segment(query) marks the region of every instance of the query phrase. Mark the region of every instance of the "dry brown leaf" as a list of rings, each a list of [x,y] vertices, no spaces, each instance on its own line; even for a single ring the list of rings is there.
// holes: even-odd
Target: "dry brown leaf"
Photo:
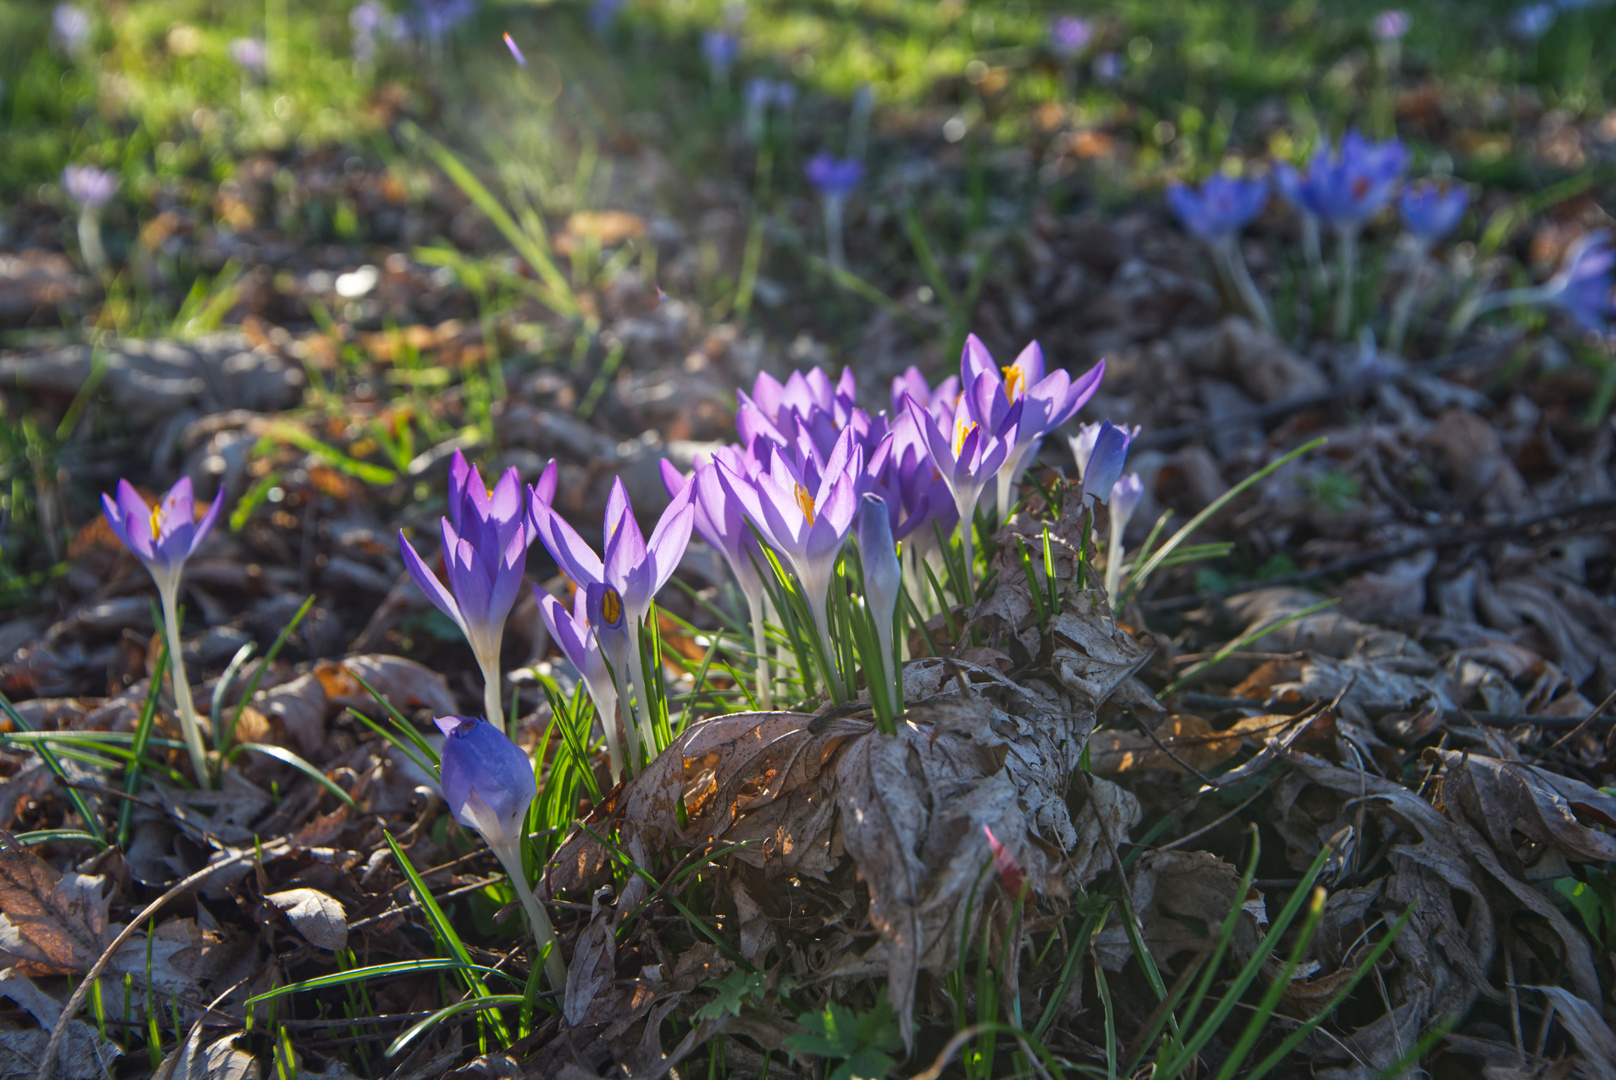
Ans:
[[[1423,756],[1424,763],[1442,767],[1439,801],[1447,812],[1460,814],[1487,837],[1502,860],[1518,877],[1527,877],[1526,867],[1515,838],[1516,833],[1537,844],[1547,845],[1573,861],[1616,862],[1616,836],[1594,830],[1577,820],[1578,803],[1606,824],[1615,823],[1616,799],[1572,778],[1560,777],[1532,765],[1428,747]]]
[[[315,946],[335,952],[347,947],[348,927],[342,905],[332,897],[315,889],[298,888],[265,895],[265,900],[285,913],[298,933]]]
[[[1560,987],[1540,986],[1535,988],[1543,994],[1555,1008],[1556,1020],[1569,1031],[1582,1058],[1572,1074],[1586,1080],[1607,1080],[1616,1075],[1616,1035],[1600,1007]]]
[[[10,999],[29,1013],[40,1025],[38,1030],[0,1032],[0,1078],[34,1077],[50,1034],[61,1020],[62,1005],[14,968],[0,971],[0,995]],[[60,1080],[98,1080],[109,1075],[109,1068],[123,1052],[104,1038],[88,1023],[74,1018],[58,1050],[55,1076]],[[11,1068],[14,1063],[22,1067],[15,1073]]]
[[[1171,970],[1170,961],[1179,954],[1201,950],[1208,940],[1208,933],[1216,933],[1234,904],[1239,903],[1244,912],[1237,924],[1231,950],[1238,964],[1248,960],[1268,922],[1263,895],[1254,888],[1245,896],[1238,895],[1241,875],[1237,868],[1205,851],[1158,851],[1147,853],[1129,873],[1133,907],[1141,921],[1141,934],[1156,964],[1165,971]],[[1133,956],[1133,946],[1119,914],[1094,938],[1096,951],[1107,970],[1120,971]]]
[[[454,714],[457,704],[444,676],[415,661],[387,654],[365,654],[347,657],[339,663],[323,662],[316,665],[315,670],[330,701],[338,707],[353,707],[362,711],[375,711],[375,702],[353,676],[361,678],[401,711],[419,707],[427,709],[436,717]]]
[[[7,834],[0,834],[0,954],[25,974],[36,975],[73,973],[85,970],[102,954],[114,935],[107,930],[110,895],[104,893],[104,877],[59,873]]]
[[[239,1034],[225,1036],[204,1048],[202,1044],[202,1021],[196,1021],[183,1044],[167,1055],[152,1076],[151,1080],[258,1080],[261,1074],[259,1064],[254,1056],[238,1049],[233,1045]]]
[[[1143,733],[1124,731],[1097,731],[1090,739],[1091,768],[1098,774],[1109,775],[1158,769],[1181,773],[1185,771],[1179,760],[1200,771],[1211,771],[1236,754],[1244,743],[1244,733],[1215,731],[1209,722],[1199,717],[1174,715],[1155,728],[1154,734],[1173,756],[1159,748],[1156,741]]]

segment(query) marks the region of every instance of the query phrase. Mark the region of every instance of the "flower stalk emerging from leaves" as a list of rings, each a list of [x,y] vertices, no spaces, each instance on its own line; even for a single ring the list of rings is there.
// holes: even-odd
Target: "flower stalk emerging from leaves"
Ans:
[[[524,752],[503,733],[482,719],[452,716],[433,720],[445,737],[440,766],[441,786],[446,803],[457,821],[480,834],[506,870],[525,911],[539,950],[548,949],[544,971],[551,988],[561,994],[566,984],[566,969],[552,925],[529,885],[523,865],[522,854],[528,810],[537,792],[533,763]]]
[[[103,510],[111,530],[144,564],[158,588],[165,624],[174,699],[198,785],[207,789],[211,782],[201,731],[184,665],[176,597],[185,564],[217,520],[224,501],[223,487],[200,520],[196,519],[192,481],[187,476],[176,483],[153,510],[126,480],[119,481],[116,499],[102,494]]]
[[[449,474],[449,518],[441,519],[442,557],[450,586],[446,589],[400,531],[400,553],[411,576],[432,603],[462,630],[483,674],[486,714],[490,722],[503,732],[500,653],[505,624],[522,582],[527,551],[532,539],[524,511],[520,478],[515,468],[508,469],[494,488],[485,487],[480,474],[457,450]],[[554,477],[551,473],[549,491],[553,497]]]
[[[603,556],[597,556],[582,537],[548,505],[555,489],[555,468],[553,462],[530,494],[529,509],[532,525],[564,573],[591,597],[590,624],[598,636],[623,630],[628,644],[619,664],[607,639],[601,641],[602,650],[613,664],[627,728],[629,711],[620,667],[627,666],[637,705],[638,745],[630,734],[631,769],[640,768],[639,747],[650,757],[656,753],[649,692],[641,659],[640,628],[652,607],[654,596],[668,581],[685,553],[693,527],[692,491],[688,487],[669,503],[648,541],[640,531],[621,478],[616,479],[607,499],[603,532]]]
[[[1448,334],[1449,342],[1455,339],[1482,313],[1510,306],[1550,305],[1562,309],[1585,331],[1608,335],[1612,321],[1616,316],[1616,248],[1608,231],[1596,230],[1577,239],[1567,251],[1561,269],[1549,280],[1538,286],[1478,294],[1460,307],[1451,319]]]
[[[1398,200],[1399,211],[1414,245],[1408,275],[1394,303],[1393,314],[1388,334],[1388,346],[1395,351],[1401,350],[1432,247],[1449,235],[1458,224],[1468,206],[1469,196],[1463,187],[1457,186],[1445,191],[1434,181],[1427,180],[1404,189]]]
[[[1238,242],[1238,233],[1262,211],[1269,198],[1269,185],[1266,178],[1233,178],[1219,175],[1209,179],[1197,190],[1178,183],[1170,186],[1167,193],[1168,204],[1185,229],[1204,241],[1212,252],[1219,274],[1239,296],[1248,313],[1271,333],[1274,327],[1272,315],[1253,281]]]
[[[88,269],[98,274],[106,270],[108,263],[100,232],[100,212],[113,197],[119,184],[116,177],[94,166],[67,166],[62,173],[62,188],[79,208],[78,237],[82,256]]]
[[[1125,545],[1124,536],[1126,528],[1145,492],[1138,473],[1131,473],[1115,482],[1111,492],[1109,506],[1110,513],[1105,584],[1106,593],[1114,609],[1118,601],[1124,567]]]

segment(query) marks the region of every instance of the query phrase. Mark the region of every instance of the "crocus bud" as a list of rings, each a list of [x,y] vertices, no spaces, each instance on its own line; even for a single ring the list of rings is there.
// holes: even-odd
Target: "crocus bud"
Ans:
[[[537,792],[533,766],[527,755],[506,736],[484,719],[452,716],[433,720],[447,738],[441,756],[441,778],[444,797],[455,819],[478,832],[496,852],[503,844],[515,845],[521,837],[527,811]]]
[[[1127,525],[1143,496],[1144,487],[1137,473],[1130,473],[1115,483],[1110,494],[1110,538],[1107,554],[1105,584],[1107,595],[1115,602],[1121,582],[1125,549],[1124,534]]]
[[[865,493],[862,498],[858,527],[858,541],[863,568],[865,597],[875,624],[881,651],[880,662],[883,685],[890,685],[894,662],[893,645],[894,623],[898,600],[902,586],[902,574],[891,526],[889,510],[884,499],[872,493]]]
[[[455,819],[479,833],[503,865],[523,906],[538,947],[549,949],[545,964],[546,978],[553,989],[560,993],[566,984],[566,970],[551,923],[534,895],[523,868],[522,849],[527,812],[537,792],[534,767],[524,751],[485,719],[453,716],[433,719],[446,738],[440,758],[441,789]]]
[[[1132,435],[1127,429],[1118,427],[1104,420],[1096,434],[1092,450],[1083,466],[1083,495],[1086,500],[1092,497],[1102,502],[1108,501],[1112,490],[1121,476]]]

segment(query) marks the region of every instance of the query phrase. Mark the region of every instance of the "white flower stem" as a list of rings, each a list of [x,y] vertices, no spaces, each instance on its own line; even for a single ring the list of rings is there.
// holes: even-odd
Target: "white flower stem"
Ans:
[[[772,687],[764,609],[764,597],[760,588],[755,595],[747,595],[749,614],[752,624],[757,665],[756,680],[756,693],[759,706],[763,711],[773,710]]]
[[[1329,283],[1329,276],[1323,258],[1319,226],[1317,218],[1310,213],[1302,212],[1303,247],[1316,288],[1320,290],[1327,290]]]
[[[1109,514],[1109,538],[1105,576],[1105,592],[1114,612],[1121,585],[1125,552],[1124,543],[1124,522],[1121,514],[1116,513],[1114,506]]]
[[[1544,303],[1557,292],[1552,286],[1556,283],[1552,281],[1543,285],[1488,293],[1477,293],[1459,307],[1451,319],[1447,333],[1447,340],[1450,344],[1458,338],[1478,316],[1488,312],[1511,306],[1526,306]]]
[[[1411,318],[1413,307],[1418,295],[1420,282],[1428,263],[1429,246],[1424,240],[1416,240],[1408,276],[1394,303],[1393,313],[1387,340],[1388,347],[1392,352],[1401,353]]]
[[[844,198],[840,195],[826,195],[823,200],[828,262],[835,269],[840,270],[845,269],[846,264],[843,237],[843,208]]]
[[[630,648],[629,662],[630,678],[636,699],[635,717],[638,724],[639,738],[643,745],[644,759],[648,761],[656,756],[657,750],[655,737],[650,715],[651,703],[642,660],[642,649],[640,640],[641,618],[629,619],[628,629]],[[636,759],[635,770],[639,769],[641,762]],[[625,710],[625,727],[628,722]]]
[[[519,845],[499,837],[499,843],[490,842],[490,846],[504,867],[523,906],[538,948],[542,950],[547,947],[549,951],[545,961],[546,980],[558,996],[564,993],[567,976],[566,966],[561,956],[560,945],[549,919],[526,880]]]
[[[1339,227],[1337,234],[1337,243],[1340,265],[1340,278],[1336,299],[1333,323],[1334,336],[1338,340],[1345,340],[1350,332],[1351,324],[1358,231],[1356,224]]]
[[[613,668],[611,675],[615,693],[615,701],[609,715],[602,715],[602,726],[606,736],[612,779],[614,783],[625,775],[624,770],[626,764],[628,776],[638,772],[641,759],[638,732],[634,723],[628,687],[620,667],[628,665],[626,659],[622,665]],[[618,738],[619,717],[626,740],[626,757],[624,753],[625,748]]]
[[[97,210],[87,208],[81,211],[78,222],[78,236],[82,256],[87,268],[96,274],[102,273],[107,267],[108,263],[100,232],[99,214]]]
[[[820,646],[825,659],[825,669],[823,673],[834,700],[839,701],[846,699],[837,667],[837,657],[830,638],[827,606],[828,586],[824,590],[807,587],[810,611],[820,640]]]
[[[1234,288],[1247,312],[1265,330],[1271,333],[1275,330],[1273,318],[1264,299],[1253,281],[1236,237],[1230,236],[1213,244],[1215,259],[1226,279]]]
[[[211,787],[209,768],[199,720],[196,714],[189,684],[184,667],[177,610],[177,596],[179,576],[176,572],[170,581],[158,581],[168,646],[172,689],[185,743],[193,763],[193,768],[199,788],[206,790]]]
[[[501,678],[498,645],[490,652],[478,650],[478,660],[484,682],[484,698],[486,717],[493,726],[502,732],[506,731],[503,713],[503,705],[500,692],[501,686]]]

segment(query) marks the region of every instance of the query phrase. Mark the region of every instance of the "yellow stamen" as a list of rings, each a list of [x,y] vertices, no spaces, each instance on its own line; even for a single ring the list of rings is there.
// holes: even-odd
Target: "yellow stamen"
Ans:
[[[602,597],[602,614],[607,623],[614,625],[622,619],[622,604],[620,595],[615,588],[608,587]]]
[[[1001,368],[1004,378],[1004,385],[1006,396],[1009,402],[1014,403],[1019,393],[1024,391],[1024,373],[1019,367],[1012,366]]]
[[[149,525],[150,523],[151,536],[155,539],[160,535],[163,512],[160,506],[151,511]]]
[[[812,528],[816,519],[813,495],[800,483],[795,486],[795,495],[796,501],[805,518],[808,525]]]
[[[963,453],[964,444],[971,433],[979,427],[978,423],[961,420],[958,426],[954,446],[956,457]]]

